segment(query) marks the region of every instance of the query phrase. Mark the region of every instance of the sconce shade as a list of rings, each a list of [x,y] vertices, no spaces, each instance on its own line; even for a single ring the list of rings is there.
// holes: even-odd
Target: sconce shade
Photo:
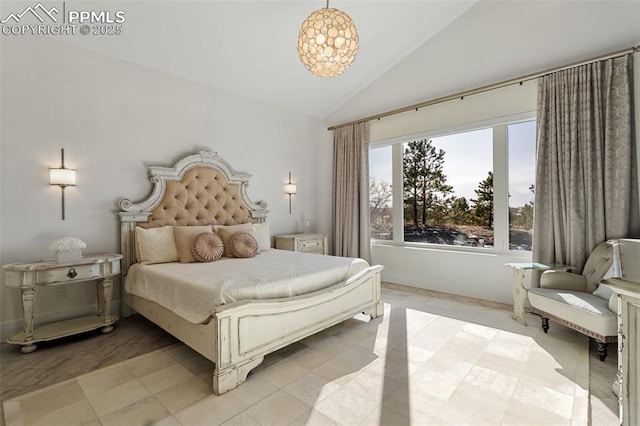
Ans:
[[[291,172],[289,172],[289,178],[288,183],[285,184],[284,191],[287,196],[288,194],[289,200],[289,212],[291,215],[291,203],[292,197],[295,193],[296,195],[297,188],[295,183],[292,183],[291,178]]]
[[[354,23],[350,17],[339,9],[329,8],[327,3],[327,7],[313,11],[302,24],[298,36],[298,54],[304,66],[313,74],[320,77],[332,77],[340,75],[348,69],[354,60],[358,50],[358,34]]]
[[[61,164],[60,168],[50,168],[49,171],[50,185],[60,186],[61,192],[62,220],[65,220],[65,188],[68,186],[76,186],[76,170],[70,169],[65,168],[64,163],[64,150],[62,147],[61,152]]]
[[[290,182],[289,184],[285,184],[285,194],[296,194],[297,189],[296,184],[291,184]]]
[[[50,185],[67,186],[76,186],[76,171],[73,169],[61,168],[56,169],[49,169],[50,173]]]

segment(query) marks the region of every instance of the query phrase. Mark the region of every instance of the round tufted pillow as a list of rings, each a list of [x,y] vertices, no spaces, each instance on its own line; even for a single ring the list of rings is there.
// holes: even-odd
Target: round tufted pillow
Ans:
[[[192,246],[192,253],[195,259],[199,262],[211,262],[217,260],[222,256],[224,249],[222,239],[216,234],[212,232],[205,232],[197,235]]]
[[[229,246],[231,254],[235,257],[242,258],[247,258],[254,257],[258,252],[258,243],[255,237],[249,233],[245,232],[235,232],[231,237],[229,242]]]

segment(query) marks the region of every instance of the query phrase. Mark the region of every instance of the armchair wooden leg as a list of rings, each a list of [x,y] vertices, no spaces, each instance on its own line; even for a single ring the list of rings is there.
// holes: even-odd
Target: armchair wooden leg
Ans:
[[[604,362],[608,354],[607,349],[608,344],[598,340],[594,339],[597,346],[597,353],[600,360]]]
[[[549,327],[549,318],[541,317],[542,324],[542,328],[545,334],[546,332],[547,334]]]

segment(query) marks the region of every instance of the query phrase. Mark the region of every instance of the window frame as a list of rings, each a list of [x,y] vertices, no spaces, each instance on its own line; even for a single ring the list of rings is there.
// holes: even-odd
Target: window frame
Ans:
[[[437,129],[386,139],[370,142],[369,149],[387,146],[392,146],[392,183],[393,190],[392,201],[393,240],[371,239],[372,244],[391,246],[401,246],[413,248],[425,248],[452,251],[460,251],[487,254],[520,252],[509,248],[509,206],[508,193],[509,187],[508,125],[535,120],[537,116],[536,111],[530,111],[476,122],[466,123],[455,127]],[[459,246],[443,244],[404,241],[404,203],[403,190],[395,190],[403,187],[403,144],[420,139],[429,139],[493,127],[493,148],[492,152],[493,164],[494,192],[494,243],[492,248]]]

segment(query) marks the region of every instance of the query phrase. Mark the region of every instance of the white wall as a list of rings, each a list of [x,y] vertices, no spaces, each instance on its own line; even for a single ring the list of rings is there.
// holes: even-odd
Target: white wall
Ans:
[[[40,37],[2,37],[1,45],[0,164],[0,264],[40,259],[53,256],[47,247],[51,241],[62,236],[78,237],[87,243],[86,253],[119,252],[119,228],[116,215],[116,202],[123,197],[140,200],[152,189],[147,177],[147,165],[171,166],[184,155],[200,150],[218,151],[234,168],[254,174],[248,193],[253,200],[267,200],[272,235],[302,230],[303,218],[309,218],[317,231],[330,233],[331,148],[329,134],[319,120],[233,95],[163,73]],[[35,321],[48,321],[90,311],[96,306],[94,285],[75,284],[67,287],[67,298],[58,300],[52,288],[38,288]],[[0,333],[3,340],[23,326],[19,291],[5,288],[3,281],[0,285]],[[78,186],[66,189],[66,221],[60,218],[60,188],[48,186],[48,168],[60,166],[60,147],[65,147],[65,166],[77,169]],[[288,200],[282,189],[290,170],[299,190],[293,201],[293,215],[288,214]]]
[[[370,125],[370,140],[372,145],[378,144],[382,141],[437,130],[446,132],[450,129],[463,125],[482,122],[508,116],[535,111],[536,109],[537,83],[533,80],[519,85],[514,85],[438,104],[412,111],[372,121]]]

